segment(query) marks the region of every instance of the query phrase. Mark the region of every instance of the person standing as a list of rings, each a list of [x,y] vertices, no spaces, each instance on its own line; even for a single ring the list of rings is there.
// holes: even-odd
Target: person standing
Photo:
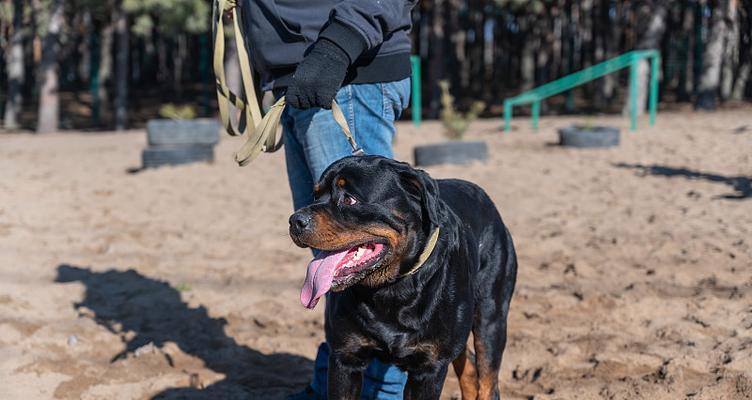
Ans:
[[[394,122],[408,105],[410,91],[411,11],[418,0],[242,0],[240,9],[254,70],[260,74],[264,89],[271,89],[277,98],[284,96],[287,104],[281,118],[288,178],[295,210],[313,202],[313,187],[325,169],[334,162],[351,154],[351,148],[334,119],[331,110],[332,101],[336,99],[357,142],[366,154],[393,157],[392,143],[395,132]],[[374,360],[366,367],[361,399],[402,399],[407,376],[397,368]],[[288,397],[294,400],[327,399],[326,379],[329,349],[325,342],[318,347],[312,382],[306,390]]]

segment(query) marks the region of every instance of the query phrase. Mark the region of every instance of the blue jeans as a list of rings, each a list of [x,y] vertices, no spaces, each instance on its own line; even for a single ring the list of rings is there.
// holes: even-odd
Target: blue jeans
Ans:
[[[334,120],[331,111],[318,108],[301,110],[287,107],[283,113],[281,120],[283,132],[288,177],[296,210],[313,202],[313,187],[327,167],[334,162],[351,154],[352,150],[340,128]],[[392,143],[395,132],[394,122],[408,105],[410,90],[410,79],[405,79],[397,82],[347,85],[341,88],[336,97],[356,141],[366,154],[393,158]],[[407,375],[394,366],[386,365],[374,360],[365,368],[361,399],[373,400],[402,399]],[[289,397],[296,399],[327,399],[327,372],[329,347],[323,342],[318,349],[311,388],[314,393],[302,393]]]

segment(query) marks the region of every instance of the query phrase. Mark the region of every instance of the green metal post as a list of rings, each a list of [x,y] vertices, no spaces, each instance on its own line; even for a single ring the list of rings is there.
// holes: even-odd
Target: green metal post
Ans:
[[[630,82],[628,103],[630,122],[630,130],[634,131],[637,127],[637,114],[645,104],[638,104],[638,71],[642,60],[650,60],[651,76],[652,76],[648,90],[650,95],[649,104],[651,115],[651,126],[654,122],[656,117],[658,97],[658,82],[660,78],[660,53],[655,50],[635,50],[613,58],[545,84],[513,97],[504,100],[504,117],[505,121],[504,130],[507,132],[511,130],[511,120],[514,106],[519,106],[531,104],[534,128],[538,126],[540,103],[543,99],[562,93],[566,95],[566,101],[571,108],[573,104],[573,93],[571,89],[606,75],[630,67]]]
[[[415,55],[411,56],[412,78],[411,76],[412,86],[411,90],[412,94],[412,119],[415,127],[419,127],[421,123],[422,111],[421,82],[421,61],[419,56]]]
[[[634,58],[632,62],[630,68],[630,83],[629,100],[630,104],[629,108],[630,120],[630,130],[635,131],[637,127],[637,116],[638,104],[637,100],[638,94],[638,75],[639,59]]]
[[[651,62],[650,93],[649,102],[650,126],[654,126],[656,118],[657,108],[658,94],[658,90],[660,63],[660,55],[656,55],[652,57]]]
[[[512,103],[510,101],[506,100],[504,102],[504,131],[506,132],[510,132],[511,130],[512,107]]]

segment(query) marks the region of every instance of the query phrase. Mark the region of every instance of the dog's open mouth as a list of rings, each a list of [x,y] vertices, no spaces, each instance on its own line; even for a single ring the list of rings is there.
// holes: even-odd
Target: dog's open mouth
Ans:
[[[310,309],[315,307],[320,297],[330,290],[342,290],[358,282],[374,269],[378,268],[388,252],[388,246],[378,242],[368,242],[346,249],[338,251],[322,251],[309,263],[305,280],[300,296],[301,304]]]

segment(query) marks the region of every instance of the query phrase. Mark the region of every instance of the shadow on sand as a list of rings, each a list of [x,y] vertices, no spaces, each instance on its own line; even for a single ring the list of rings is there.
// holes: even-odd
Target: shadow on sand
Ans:
[[[111,363],[123,358],[142,346],[152,343],[158,348],[169,342],[174,342],[183,352],[202,359],[207,368],[225,375],[225,379],[200,389],[191,387],[168,389],[156,395],[153,399],[233,399],[284,398],[283,394],[292,392],[306,384],[313,366],[312,360],[294,354],[278,353],[267,355],[237,343],[233,338],[226,335],[224,328],[227,322],[222,318],[211,318],[204,306],[192,308],[182,300],[180,292],[165,282],[147,277],[133,270],[124,271],[110,270],[102,272],[65,264],[57,266],[56,282],[79,282],[86,286],[85,299],[73,305],[77,309],[87,308],[92,311],[95,322],[116,334],[131,332],[135,334],[125,344],[124,350],[112,356]]]
[[[639,174],[643,176],[648,175],[670,177],[682,177],[693,180],[705,180],[711,182],[724,184],[730,186],[735,192],[717,197],[719,198],[737,200],[752,198],[752,178],[748,176],[726,176],[715,174],[699,172],[684,168],[678,168],[656,165],[649,165],[622,163],[614,163],[613,165],[618,168],[633,169],[637,170]]]

